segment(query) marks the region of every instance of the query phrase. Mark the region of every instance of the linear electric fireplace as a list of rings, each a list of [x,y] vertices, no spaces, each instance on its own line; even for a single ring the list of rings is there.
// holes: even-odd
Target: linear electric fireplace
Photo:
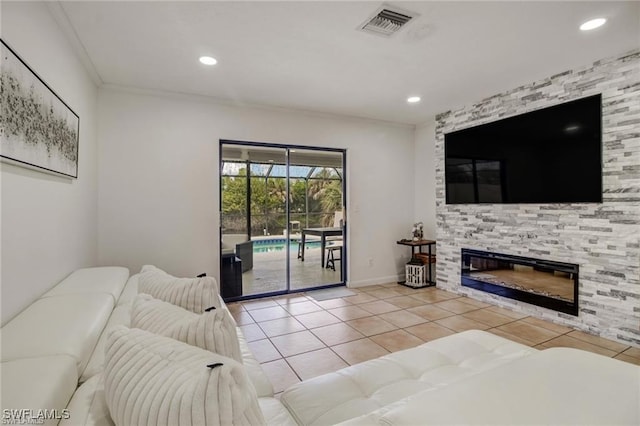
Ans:
[[[578,265],[510,255],[467,249],[462,249],[462,264],[461,277],[462,285],[468,287],[573,315],[578,316]]]

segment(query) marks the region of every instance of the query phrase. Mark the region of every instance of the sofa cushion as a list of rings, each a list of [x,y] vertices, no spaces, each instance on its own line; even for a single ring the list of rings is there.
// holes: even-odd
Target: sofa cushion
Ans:
[[[92,293],[107,293],[112,295],[114,303],[117,301],[129,277],[129,269],[122,267],[95,267],[89,268],[79,269],[73,272],[53,288],[41,297],[59,296],[71,294]]]
[[[537,350],[482,331],[473,330],[435,340],[413,348],[397,352],[299,383],[286,390],[280,398],[298,423],[307,425],[320,424],[335,424],[371,412],[403,398],[428,389],[438,388],[510,362],[536,352]]]
[[[235,322],[228,310],[223,308],[210,310],[201,314],[196,314],[173,304],[154,298],[146,294],[139,294],[134,301],[131,311],[131,327],[138,328],[157,334],[172,338],[183,342],[242,362]]]
[[[138,277],[138,289],[139,293],[145,293],[157,298],[181,307],[195,313],[201,313],[213,306],[219,309],[219,292],[216,280],[212,277],[190,278],[176,278],[153,266],[149,265],[145,265]]]
[[[82,383],[84,382],[93,376],[103,371],[104,365],[104,356],[107,332],[114,327],[121,325],[129,327],[131,314],[129,305],[117,305],[114,309],[95,347],[86,367],[81,375],[79,382]]]
[[[139,274],[135,274],[129,278],[116,304],[119,305],[126,305],[131,306],[134,299],[138,293],[138,282]]]
[[[83,371],[106,324],[114,307],[114,301],[112,295],[104,293],[96,294],[72,294],[42,298],[37,300],[14,318],[2,328],[2,362],[22,358],[64,354],[72,356],[76,361],[78,374]]]
[[[467,379],[433,391],[422,392],[345,423],[351,425],[447,424],[474,425],[640,425],[640,367],[593,353],[569,348],[553,348],[534,353],[501,367],[483,372]]]
[[[76,361],[73,357],[66,355],[53,355],[49,356],[26,358],[3,362],[1,366],[2,378],[2,399],[3,421],[7,414],[6,409],[11,416],[17,410],[23,412],[15,416],[16,424],[28,424],[27,417],[37,417],[38,410],[48,410],[53,418],[49,418],[43,423],[37,424],[56,425],[60,418],[68,416],[72,414],[64,411],[76,388],[78,379]]]
[[[258,398],[258,403],[265,419],[267,425],[288,426],[298,426],[298,425],[285,407],[278,399],[271,397],[264,397],[262,398]]]
[[[104,379],[105,398],[114,424],[127,425],[150,425],[159,423],[175,425],[264,424],[265,420],[259,407],[256,394],[241,364],[229,358],[161,336],[141,330],[116,327],[110,331],[107,340]]]
[[[91,377],[80,386],[77,389],[67,407],[72,416],[68,419],[64,419],[58,424],[61,426],[74,426],[78,425],[89,426],[114,426],[106,402],[104,392],[104,375],[101,373]]]

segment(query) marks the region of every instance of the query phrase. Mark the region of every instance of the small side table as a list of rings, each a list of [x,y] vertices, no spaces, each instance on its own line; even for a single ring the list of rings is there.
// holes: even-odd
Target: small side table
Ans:
[[[412,259],[416,253],[416,248],[418,249],[418,253],[423,253],[422,247],[427,246],[428,261],[427,266],[427,273],[426,280],[427,286],[433,286],[437,283],[431,279],[432,275],[432,247],[436,244],[436,240],[420,240],[416,241],[410,240],[398,240],[397,244],[411,247],[412,253]],[[401,281],[397,283],[405,285],[406,281]]]

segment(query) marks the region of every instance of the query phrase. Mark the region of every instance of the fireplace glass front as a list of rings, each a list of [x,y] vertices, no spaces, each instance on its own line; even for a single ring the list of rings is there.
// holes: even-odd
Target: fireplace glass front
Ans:
[[[573,315],[578,315],[578,275],[579,269],[577,264],[573,264],[467,249],[462,249],[462,266],[461,271],[462,285],[468,287]]]

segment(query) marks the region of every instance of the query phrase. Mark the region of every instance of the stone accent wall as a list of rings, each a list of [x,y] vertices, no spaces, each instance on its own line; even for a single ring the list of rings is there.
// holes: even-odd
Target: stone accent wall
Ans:
[[[437,276],[438,287],[580,329],[607,338],[640,346],[640,50],[625,55],[598,61],[587,67],[564,72],[437,116],[435,154],[436,158]],[[444,159],[444,135],[449,132],[489,122],[598,93],[602,93],[603,157],[603,203],[571,204],[515,204],[449,205],[445,204]],[[460,286],[460,253],[462,247],[580,264],[579,299],[580,311],[578,317],[568,315]]]

